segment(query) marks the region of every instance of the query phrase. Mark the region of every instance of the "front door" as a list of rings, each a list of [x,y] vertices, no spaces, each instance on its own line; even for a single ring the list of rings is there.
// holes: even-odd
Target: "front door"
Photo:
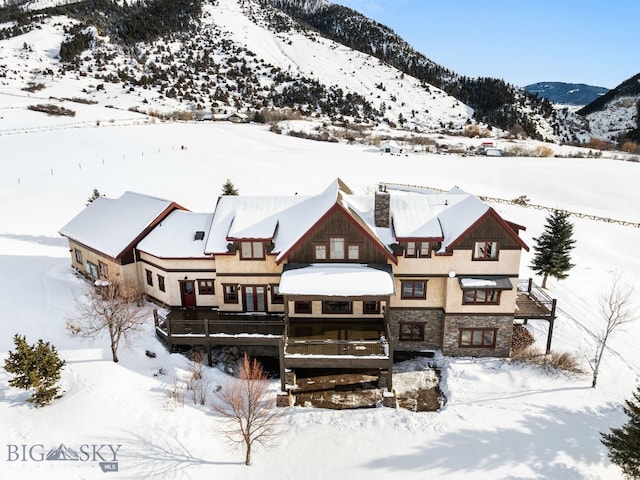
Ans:
[[[244,303],[245,311],[250,312],[266,312],[266,286],[244,286]]]
[[[187,308],[194,308],[196,305],[195,282],[192,280],[184,280],[180,281],[181,293],[182,307]]]

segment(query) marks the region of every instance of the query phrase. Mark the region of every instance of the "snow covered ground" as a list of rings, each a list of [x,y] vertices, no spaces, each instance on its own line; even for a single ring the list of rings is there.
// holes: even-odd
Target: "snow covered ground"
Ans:
[[[207,408],[193,406],[187,395],[184,407],[172,405],[169,395],[175,379],[185,375],[186,361],[181,355],[169,355],[149,330],[113,365],[106,341],[83,343],[67,334],[64,324],[84,283],[71,272],[68,248],[56,231],[83,208],[94,187],[114,198],[129,190],[172,199],[194,211],[211,212],[225,180],[229,177],[242,194],[316,194],[338,175],[357,192],[371,191],[381,181],[449,188],[454,185],[475,194],[514,199],[525,194],[534,203],[640,222],[640,164],[603,159],[493,158],[421,154],[387,156],[368,146],[321,143],[272,134],[263,126],[214,123],[126,125],[105,121],[99,106],[86,106],[84,129],[75,124],[59,128],[43,114],[10,107],[17,101],[2,97],[0,132],[0,360],[5,359],[15,333],[25,334],[32,344],[39,338],[53,342],[67,361],[62,380],[64,395],[50,406],[37,410],[25,401],[27,393],[8,387],[8,374],[0,370],[0,477],[13,479],[104,478],[98,462],[112,460],[115,447],[119,470],[106,478],[246,478],[257,479],[286,478],[588,479],[623,478],[608,460],[598,434],[625,421],[619,406],[640,380],[639,322],[610,339],[597,389],[591,389],[589,377],[551,374],[498,359],[444,359],[444,388],[449,400],[439,413],[420,413],[382,408],[354,411],[328,411],[297,407],[286,410],[284,434],[272,449],[256,448],[251,467],[242,466],[243,454],[229,450],[216,428],[220,420]],[[593,333],[599,324],[598,297],[616,271],[627,281],[640,286],[640,229],[573,218],[577,243],[573,255],[575,267],[566,281],[550,281],[550,294],[558,299],[559,314],[552,349],[576,353],[593,346]],[[545,212],[520,207],[496,205],[500,212],[528,229],[521,235],[530,246],[543,229]],[[87,452],[86,461],[39,461],[40,455],[60,445]],[[227,377],[216,369],[206,371],[213,385],[221,385]],[[546,334],[546,323],[529,323],[542,343]],[[522,255],[521,277],[529,277],[530,253]],[[153,360],[144,355],[147,349],[158,353]],[[167,375],[154,376],[162,368]]]

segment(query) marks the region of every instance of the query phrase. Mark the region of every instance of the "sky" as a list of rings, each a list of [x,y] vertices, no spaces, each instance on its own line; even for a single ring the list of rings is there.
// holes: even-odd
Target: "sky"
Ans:
[[[436,1],[432,0],[330,0],[335,3],[349,7],[391,28],[412,46],[435,62],[460,74],[473,77],[486,76],[502,78],[507,82],[519,86],[545,81],[559,81],[613,88],[640,71],[640,64],[634,51],[640,44],[637,32],[637,22],[640,17],[640,3],[636,0],[538,0],[534,1],[492,0],[485,2],[477,0]]]

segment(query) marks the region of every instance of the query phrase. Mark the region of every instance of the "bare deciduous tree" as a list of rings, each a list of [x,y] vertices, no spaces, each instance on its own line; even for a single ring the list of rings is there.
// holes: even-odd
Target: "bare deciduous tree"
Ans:
[[[231,379],[216,393],[217,401],[212,404],[213,410],[223,417],[224,425],[220,430],[231,444],[236,447],[243,447],[245,451],[245,465],[250,465],[252,446],[256,443],[268,447],[280,433],[280,420],[284,412],[275,406],[275,399],[268,396],[269,381],[260,363],[256,359],[251,360],[245,353],[244,359],[240,361],[240,379]]]
[[[589,359],[589,365],[593,373],[592,382],[592,388],[596,388],[597,380],[600,366],[604,351],[607,343],[612,334],[621,327],[635,320],[632,296],[634,292],[633,286],[622,282],[619,275],[615,273],[610,289],[604,292],[600,299],[600,309],[601,317],[604,323],[603,327],[595,334],[596,342],[596,347],[594,357]]]
[[[106,281],[100,282],[96,285],[88,285],[85,294],[76,302],[76,314],[67,320],[66,324],[67,328],[72,334],[85,339],[94,339],[99,337],[104,331],[108,331],[113,362],[118,362],[117,353],[122,340],[127,346],[132,335],[141,331],[148,317],[148,313],[141,303],[141,292],[136,284],[126,283],[111,277]]]

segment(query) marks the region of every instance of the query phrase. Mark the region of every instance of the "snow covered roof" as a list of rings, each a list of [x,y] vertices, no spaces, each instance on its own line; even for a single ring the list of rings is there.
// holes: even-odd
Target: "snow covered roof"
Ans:
[[[508,277],[492,276],[481,276],[465,277],[461,276],[458,279],[461,289],[483,289],[506,290],[513,290],[513,285]]]
[[[156,221],[173,209],[183,209],[179,205],[167,200],[128,191],[116,200],[103,197],[97,198],[61,229],[59,233],[64,236],[113,258],[117,258],[134,243]]]
[[[476,197],[456,187],[445,193],[413,189],[393,189],[390,193],[390,212],[392,223],[391,227],[376,227],[373,195],[356,195],[338,177],[319,195],[305,197],[295,196],[286,197],[272,196],[258,197],[224,196],[219,199],[204,252],[212,254],[226,253],[228,242],[242,240],[266,240],[274,242],[272,252],[277,254],[277,262],[283,261],[293,249],[325,214],[337,206],[342,207],[347,213],[393,261],[390,245],[401,239],[425,239],[442,241],[441,252],[454,245],[469,228],[490,210],[489,206]]]
[[[312,264],[308,265],[286,264],[282,273],[279,288],[279,293],[285,295],[313,295],[346,297],[357,296],[385,296],[394,294],[394,284],[390,265],[336,264]]]
[[[138,249],[159,258],[206,258],[204,251],[213,215],[209,213],[196,213],[187,211],[177,210],[172,212],[157,225],[138,245]]]

